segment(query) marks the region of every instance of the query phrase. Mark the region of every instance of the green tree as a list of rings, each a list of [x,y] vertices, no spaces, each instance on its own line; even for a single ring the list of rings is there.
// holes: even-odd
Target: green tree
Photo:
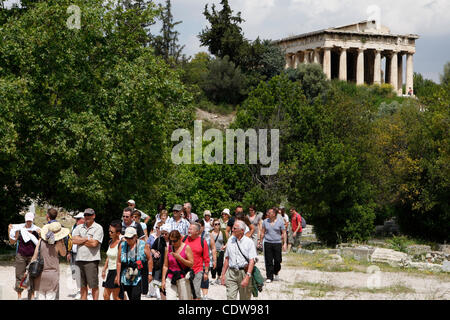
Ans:
[[[203,79],[200,86],[209,99],[217,103],[223,102],[227,103],[236,104],[242,101],[242,99],[245,93],[245,87],[246,81],[245,76],[241,71],[233,62],[229,60],[228,55],[223,58],[216,58],[211,61],[208,66],[208,72]]]
[[[444,70],[442,75],[440,75],[441,86],[442,85],[448,85],[450,82],[450,61],[444,65]]]
[[[325,74],[323,72],[322,67],[318,64],[301,64],[295,69],[289,68],[284,71],[288,76],[291,81],[299,81],[304,93],[310,102],[317,97],[325,95],[329,87],[329,83],[326,78]]]
[[[210,25],[210,27],[206,27],[199,35],[201,45],[208,47],[210,53],[221,58],[229,57],[230,61],[240,66],[241,50],[246,41],[242,33],[242,28],[238,25],[244,22],[239,11],[236,16],[233,16],[233,12],[227,0],[221,0],[222,9],[217,12],[216,9],[215,4],[212,5],[210,13],[208,9],[208,4],[205,5],[205,8],[203,13]]]
[[[140,24],[155,18],[157,11],[149,7],[139,13],[109,6],[93,0],[77,3],[83,13],[82,26],[80,30],[66,28],[67,8],[73,1],[58,0],[38,3],[15,19],[8,20],[2,27],[2,41],[0,45],[0,85],[10,93],[0,99],[7,112],[1,118],[1,132],[5,132],[9,126],[17,132],[3,138],[12,141],[10,149],[15,151],[10,154],[2,149],[2,157],[12,157],[16,152],[18,160],[12,171],[19,194],[42,200],[69,210],[93,207],[98,214],[98,219],[106,226],[109,221],[117,217],[128,198],[135,198],[144,210],[157,205],[160,187],[170,170],[170,133],[182,123],[189,124],[193,120],[192,97],[185,89],[176,71],[171,69],[159,58],[155,57],[152,49],[143,45],[140,36],[146,33]],[[15,87],[20,95],[14,96]],[[5,211],[2,203],[2,216]]]
[[[155,37],[154,42],[155,51],[159,56],[160,54],[167,63],[174,65],[178,64],[180,59],[182,58],[182,51],[185,46],[180,46],[178,43],[178,38],[179,32],[174,29],[179,24],[183,22],[181,21],[174,22],[171,6],[171,0],[166,0],[166,5],[161,8],[161,23],[162,21],[161,35]]]

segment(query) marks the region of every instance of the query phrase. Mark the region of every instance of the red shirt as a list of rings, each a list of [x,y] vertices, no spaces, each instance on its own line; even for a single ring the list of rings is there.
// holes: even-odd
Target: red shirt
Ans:
[[[184,242],[185,244],[189,245],[193,253],[194,261],[193,267],[194,273],[197,273],[203,271],[203,264],[205,264],[205,266],[209,266],[210,260],[209,255],[209,251],[207,243],[205,239],[203,239],[204,243],[203,249],[202,251],[201,240],[201,236],[200,236],[194,240],[193,240],[188,236]]]
[[[292,218],[291,222],[292,226],[292,232],[294,233],[297,229],[300,224],[300,226],[298,232],[302,232],[302,228],[301,223],[302,219],[300,214],[296,212]]]

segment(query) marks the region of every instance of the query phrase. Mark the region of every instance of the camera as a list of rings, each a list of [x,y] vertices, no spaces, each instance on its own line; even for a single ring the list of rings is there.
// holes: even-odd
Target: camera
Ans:
[[[133,281],[138,274],[138,272],[139,272],[137,268],[128,267],[125,274],[125,278],[128,280],[129,280]]]

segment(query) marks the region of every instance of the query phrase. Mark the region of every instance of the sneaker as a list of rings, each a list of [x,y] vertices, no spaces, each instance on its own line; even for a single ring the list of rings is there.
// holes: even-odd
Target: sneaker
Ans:
[[[280,280],[278,275],[274,275],[274,281],[279,281]]]
[[[273,281],[270,279],[266,279],[266,283],[271,283]]]
[[[80,300],[81,299],[81,295],[79,290],[76,294],[74,299],[76,300]]]
[[[216,284],[220,285],[221,283],[220,279],[218,279],[214,282],[216,282]]]
[[[91,292],[89,292],[87,298],[89,300],[93,300],[93,297]]]

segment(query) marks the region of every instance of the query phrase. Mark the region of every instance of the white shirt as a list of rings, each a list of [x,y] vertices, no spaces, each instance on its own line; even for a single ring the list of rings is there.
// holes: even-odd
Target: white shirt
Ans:
[[[227,243],[227,247],[223,258],[229,257],[229,267],[233,269],[236,268],[242,268],[249,263],[244,257],[243,254],[249,259],[255,259],[257,256],[256,248],[254,242],[248,237],[244,236],[239,240],[235,236],[231,236]],[[237,243],[239,241],[239,246],[242,253],[239,250]]]

